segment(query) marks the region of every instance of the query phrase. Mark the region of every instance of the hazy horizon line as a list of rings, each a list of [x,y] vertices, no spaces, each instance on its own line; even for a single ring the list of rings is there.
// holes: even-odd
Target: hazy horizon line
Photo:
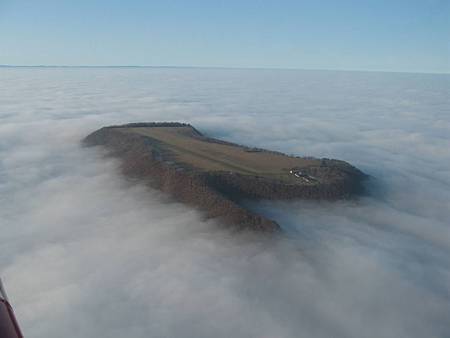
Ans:
[[[360,72],[383,73],[421,74],[440,75],[450,75],[450,72],[437,72],[415,71],[404,71],[382,70],[370,70],[348,69],[333,69],[309,68],[271,67],[249,67],[215,66],[193,66],[185,65],[181,66],[171,65],[24,65],[4,64],[0,64],[0,68],[161,68],[184,69],[213,69],[258,70],[280,70],[303,71],[320,71],[343,72]]]

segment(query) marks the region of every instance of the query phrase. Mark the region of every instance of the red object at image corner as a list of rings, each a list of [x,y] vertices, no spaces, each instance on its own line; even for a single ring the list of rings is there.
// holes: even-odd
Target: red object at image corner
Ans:
[[[21,332],[17,322],[12,308],[9,302],[5,291],[2,284],[1,279],[0,280],[0,338],[24,338]]]

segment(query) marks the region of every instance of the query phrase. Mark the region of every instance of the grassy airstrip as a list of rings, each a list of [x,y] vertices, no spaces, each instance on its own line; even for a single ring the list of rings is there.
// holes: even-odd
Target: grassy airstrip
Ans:
[[[289,172],[293,168],[300,168],[310,166],[318,165],[320,160],[314,159],[307,159],[288,156],[280,153],[262,150],[256,150],[233,144],[218,141],[200,136],[196,132],[191,126],[184,126],[182,127],[147,127],[121,128],[121,131],[132,133],[136,133],[150,137],[157,140],[174,155],[177,162],[185,163],[200,170],[209,171],[227,171],[234,172],[245,175],[251,175],[285,180],[294,183],[306,184],[302,180],[297,178]]]

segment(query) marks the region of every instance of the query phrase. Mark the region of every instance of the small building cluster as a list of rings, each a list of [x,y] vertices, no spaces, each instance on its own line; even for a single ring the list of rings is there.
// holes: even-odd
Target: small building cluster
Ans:
[[[289,173],[294,175],[297,178],[302,179],[306,182],[309,183],[313,183],[318,180],[314,177],[305,173],[301,170],[297,169],[291,169],[289,172]]]

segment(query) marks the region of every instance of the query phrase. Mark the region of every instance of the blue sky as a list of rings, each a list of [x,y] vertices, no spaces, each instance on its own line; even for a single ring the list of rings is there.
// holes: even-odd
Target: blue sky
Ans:
[[[441,0],[315,1],[229,0],[155,1],[130,0],[126,1],[94,1],[78,0],[0,1],[0,64],[31,65],[133,65],[280,68],[370,70],[450,73],[450,1]]]

